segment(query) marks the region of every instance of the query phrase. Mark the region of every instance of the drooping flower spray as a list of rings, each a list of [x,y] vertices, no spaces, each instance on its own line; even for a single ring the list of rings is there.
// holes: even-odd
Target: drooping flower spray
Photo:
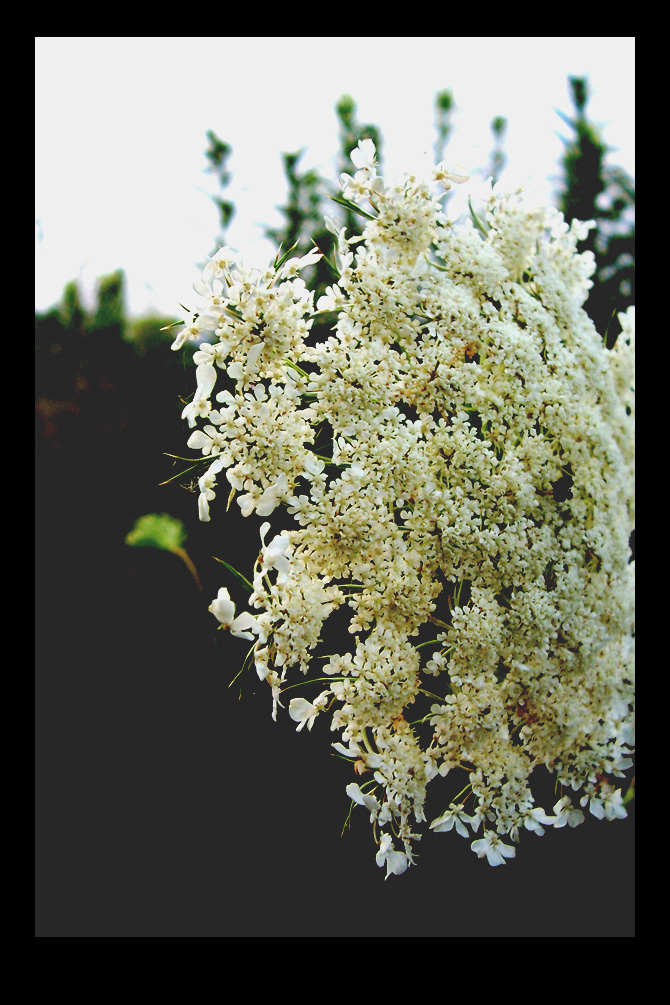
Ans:
[[[616,781],[631,764],[634,713],[633,574],[629,543],[633,525],[633,309],[620,316],[623,331],[610,351],[583,309],[595,260],[577,248],[590,227],[527,203],[522,192],[491,192],[483,208],[463,223],[446,219],[439,196],[468,176],[441,164],[427,180],[410,174],[392,184],[378,174],[373,143],[364,139],[352,155],[355,171],[342,176],[342,198],[360,210],[361,234],[337,230],[337,280],[317,302],[300,275],[320,254],[277,260],[267,269],[247,269],[224,247],[209,262],[195,290],[203,300],[172,346],[197,341],[195,393],[183,413],[193,431],[187,445],[202,455],[198,511],[205,522],[221,486],[244,514],[270,518],[249,545],[250,610],[237,615],[225,587],[209,608],[224,628],[253,642],[252,665],[271,690],[276,718],[284,689],[305,679],[304,695],[288,700],[288,714],[306,734],[318,716],[329,716],[335,751],[352,762],[349,802],[370,812],[377,848],[376,863],[397,875],[413,862],[429,782],[460,771],[465,785],[429,828],[459,833],[494,866],[513,856],[520,831],[579,824],[585,809],[608,820],[627,815]],[[334,610],[350,612],[340,651],[312,667],[323,625]],[[554,773],[563,793],[550,812],[536,805],[531,786],[533,770],[542,765]],[[314,323],[331,320],[328,337],[315,341]],[[420,719],[411,708],[420,696],[429,702]],[[333,439],[319,447],[324,427]]]

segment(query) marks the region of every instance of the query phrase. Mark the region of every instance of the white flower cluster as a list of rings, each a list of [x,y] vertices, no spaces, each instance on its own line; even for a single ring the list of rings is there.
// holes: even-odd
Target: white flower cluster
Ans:
[[[478,219],[454,224],[442,214],[439,188],[467,178],[441,164],[427,181],[410,175],[391,185],[376,172],[374,145],[367,139],[353,152],[355,175],[342,175],[343,196],[359,205],[366,223],[360,236],[336,232],[339,279],[317,303],[298,273],[318,258],[317,252],[261,271],[245,270],[225,247],[209,262],[197,289],[205,304],[178,335],[173,348],[197,339],[195,396],[183,412],[194,431],[187,444],[208,459],[200,484],[200,518],[207,521],[222,470],[244,515],[269,516],[282,504],[298,525],[264,542],[271,523],[264,523],[250,605],[260,613],[237,616],[225,589],[209,610],[234,633],[253,640],[256,672],[272,686],[274,716],[291,667],[307,672],[325,620],[335,608],[350,609],[350,645],[319,668],[330,685],[313,699],[292,698],[288,712],[301,729],[332,709],[331,729],[342,731],[333,748],[371,781],[346,787],[350,800],[371,812],[379,865],[398,875],[411,863],[429,781],[464,768],[468,785],[430,827],[467,836],[483,827],[471,848],[495,866],[514,855],[520,831],[579,824],[583,811],[563,794],[549,815],[534,803],[529,777],[542,764],[599,819],[626,816],[620,792],[611,783],[631,765],[634,701],[632,576],[629,541],[633,526],[633,310],[621,316],[622,333],[610,352],[583,309],[594,267],[593,255],[576,251],[590,224],[566,224],[559,213],[527,206],[522,193],[492,192]],[[422,694],[433,698],[422,718],[410,723],[407,711]],[[314,344],[313,323],[337,314],[326,340]],[[333,446],[324,454],[318,444],[323,429]],[[433,646],[415,640],[432,630]]]

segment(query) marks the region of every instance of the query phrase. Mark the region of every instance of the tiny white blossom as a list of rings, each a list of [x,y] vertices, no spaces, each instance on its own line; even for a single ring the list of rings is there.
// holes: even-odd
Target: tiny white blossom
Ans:
[[[206,284],[210,283],[217,278],[225,277],[235,263],[235,255],[231,248],[226,246],[220,249],[210,260],[203,272],[202,277],[202,282]]]
[[[201,450],[204,456],[210,454],[215,449],[215,442],[209,432],[216,432],[211,426],[206,428],[210,431],[197,430],[190,436],[187,442],[187,446],[191,449],[197,450]]]
[[[447,660],[441,652],[438,651],[433,653],[432,659],[428,661],[425,668],[426,672],[434,676],[438,676],[441,672],[447,668]]]
[[[365,806],[370,812],[372,820],[376,819],[379,813],[380,805],[377,799],[373,796],[362,791],[357,783],[351,783],[346,786],[346,792],[350,799],[359,805]]]
[[[318,714],[324,708],[331,696],[329,691],[325,691],[312,703],[302,698],[294,698],[289,703],[289,714],[293,720],[299,723],[296,731],[300,732],[306,724],[310,732]]]
[[[623,797],[620,789],[615,790],[613,786],[603,783],[599,792],[592,795],[584,795],[580,801],[583,807],[588,802],[590,812],[599,819],[607,818],[609,820],[626,818],[628,814],[623,803]]]
[[[476,831],[476,825],[479,822],[473,817],[464,813],[464,808],[462,804],[456,805],[452,803],[447,810],[439,817],[432,821],[430,828],[438,833],[443,832],[448,832],[454,827],[459,835],[467,838],[469,835],[465,825],[466,823],[472,825]]]
[[[258,625],[256,617],[245,611],[235,619],[235,605],[230,598],[229,591],[225,588],[221,588],[218,592],[217,598],[210,605],[208,609],[225,627],[229,629],[232,635],[250,640],[254,639],[254,633],[258,635]]]
[[[289,259],[280,269],[277,274],[279,279],[284,279],[291,278],[297,275],[301,270],[319,262],[323,255],[316,247],[303,256]]]
[[[462,184],[468,181],[470,176],[466,169],[459,165],[450,166],[446,162],[442,162],[434,168],[433,177],[442,184],[442,187],[446,190],[450,189],[452,181],[458,184]]]
[[[191,428],[195,427],[197,418],[204,418],[210,415],[211,409],[211,402],[206,398],[196,395],[192,401],[186,405],[182,412],[182,419],[186,419]]]
[[[382,867],[386,864],[387,870],[385,880],[392,874],[399,875],[405,872],[408,866],[408,859],[406,854],[395,850],[390,835],[385,833],[382,836],[379,849],[376,855],[377,866]]]
[[[512,846],[504,844],[494,832],[488,831],[483,838],[474,841],[471,845],[472,850],[475,851],[479,858],[486,856],[491,866],[496,866],[501,864],[505,864],[505,858],[514,858],[517,850]]]
[[[376,150],[375,145],[372,139],[366,138],[360,140],[356,148],[351,151],[351,159],[353,164],[358,168],[372,168],[376,160]]]
[[[576,827],[584,821],[584,814],[581,809],[573,806],[569,796],[564,796],[554,805],[553,810],[555,816],[554,825],[555,828],[562,828],[567,824],[571,827]]]
[[[263,545],[263,569],[277,569],[279,576],[278,582],[285,582],[290,568],[290,561],[287,556],[290,549],[290,538],[288,534],[276,535],[268,545],[265,544],[265,536],[270,527],[270,522],[265,522],[260,529],[260,534]]]
[[[535,807],[525,814],[523,822],[525,828],[536,833],[541,836],[545,833],[542,824],[549,826],[555,823],[555,818],[547,815],[541,807]]]

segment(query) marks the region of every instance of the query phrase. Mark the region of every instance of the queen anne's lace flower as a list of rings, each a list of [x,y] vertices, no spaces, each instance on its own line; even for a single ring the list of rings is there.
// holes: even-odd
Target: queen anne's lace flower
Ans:
[[[445,832],[449,831],[454,827],[459,835],[463,837],[468,837],[469,835],[465,825],[469,823],[476,831],[479,820],[466,814],[463,805],[456,805],[452,803],[448,810],[430,824],[430,829],[440,832]]]
[[[342,733],[334,748],[366,782],[346,786],[351,802],[369,811],[378,845],[377,863],[398,876],[412,863],[417,826],[425,820],[426,783],[456,774],[461,789],[430,827],[468,837],[484,824],[471,848],[495,866],[514,856],[520,833],[579,824],[585,814],[564,794],[549,815],[535,803],[530,784],[534,768],[543,765],[597,818],[616,819],[627,814],[614,782],[631,765],[634,713],[633,614],[629,539],[633,526],[634,310],[620,317],[623,332],[609,351],[582,307],[592,281],[593,256],[576,250],[591,226],[527,204],[522,192],[492,192],[474,224],[450,222],[441,212],[442,189],[467,180],[463,170],[439,165],[428,181],[410,174],[394,184],[378,175],[374,145],[367,139],[351,154],[355,172],[342,176],[343,196],[360,204],[365,222],[362,234],[348,235],[331,220],[341,275],[316,303],[299,273],[319,257],[316,251],[265,270],[247,270],[226,247],[210,260],[196,289],[204,302],[173,342],[202,341],[195,357],[196,394],[182,413],[193,431],[187,443],[208,464],[198,477],[200,518],[209,521],[223,473],[243,515],[273,516],[281,506],[294,519],[293,529],[261,528],[261,551],[251,544],[252,609],[238,616],[224,588],[209,609],[231,632],[254,642],[255,672],[271,686],[273,718],[293,668],[307,673],[325,622],[335,609],[349,610],[348,636],[317,672],[330,683],[324,692],[291,698],[287,711],[300,730],[331,710],[330,728]],[[315,339],[312,325],[325,316],[332,327]]]
[[[406,854],[395,850],[391,838],[388,834],[384,834],[381,840],[379,850],[376,856],[376,861],[378,866],[383,867],[385,864],[387,868],[386,879],[390,874],[399,875],[405,872],[408,866],[408,858]]]
[[[326,691],[319,695],[312,704],[302,698],[295,698],[290,701],[289,706],[289,713],[292,719],[298,722],[297,731],[301,731],[306,724],[310,732],[318,714],[327,704],[331,697],[330,692]]]
[[[471,847],[473,851],[475,851],[479,858],[486,856],[490,865],[495,866],[505,863],[505,859],[515,857],[516,849],[512,845],[507,845],[501,841],[497,834],[489,831],[484,838],[472,842]]]
[[[235,605],[231,600],[227,589],[221,588],[218,592],[217,597],[207,609],[220,621],[222,625],[230,630],[231,634],[251,640],[255,637],[253,633],[258,634],[258,622],[249,612],[245,612],[234,618]]]

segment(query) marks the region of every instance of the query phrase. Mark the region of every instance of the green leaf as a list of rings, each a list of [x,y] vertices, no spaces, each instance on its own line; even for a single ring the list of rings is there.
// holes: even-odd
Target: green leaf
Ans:
[[[311,315],[310,316],[311,319],[316,319],[319,324],[337,323],[340,315],[340,310],[324,310],[322,311],[318,311]]]
[[[481,232],[484,237],[488,237],[488,232],[477,216],[472,205],[471,196],[468,200],[471,215],[474,223],[477,229]]]
[[[369,213],[353,202],[344,198],[335,196],[330,196],[331,200],[359,215],[369,220],[376,220],[377,218]]]
[[[625,806],[635,798],[635,780],[634,777],[622,800],[622,804]]]
[[[190,467],[172,476],[163,482],[158,484],[161,486],[165,485],[182,477],[199,466],[201,459],[198,459],[198,461]],[[206,457],[202,459],[208,460],[210,458]]]
[[[296,243],[279,257],[282,247],[280,243],[274,263],[274,268],[278,270],[288,261],[294,251],[298,248],[299,242]]]
[[[179,520],[165,513],[161,514],[154,513],[144,515],[136,520],[132,530],[125,536],[125,543],[132,547],[151,547],[172,552],[182,549],[187,536],[184,524]]]
[[[223,560],[213,556],[214,560],[225,566],[250,592],[253,592],[254,588],[252,584],[239,572],[229,564]]]
[[[230,316],[234,319],[238,321],[244,321],[244,317],[240,311],[236,308],[228,304],[224,305],[224,311]]]
[[[573,129],[577,129],[577,122],[566,115],[558,109],[554,109],[555,113],[560,117],[562,121]]]

